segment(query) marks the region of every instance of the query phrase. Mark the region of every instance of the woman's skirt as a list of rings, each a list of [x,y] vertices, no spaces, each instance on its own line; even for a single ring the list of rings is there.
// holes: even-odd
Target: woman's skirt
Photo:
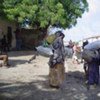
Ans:
[[[64,64],[57,64],[52,68],[50,68],[49,77],[49,84],[52,86],[58,86],[62,84],[64,80],[65,76],[65,69]]]

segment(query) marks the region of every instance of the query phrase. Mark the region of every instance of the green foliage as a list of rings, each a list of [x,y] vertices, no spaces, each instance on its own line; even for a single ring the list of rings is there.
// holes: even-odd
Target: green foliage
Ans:
[[[0,0],[0,18],[4,16],[3,7],[3,1],[5,0]]]
[[[3,5],[3,10],[6,15],[6,16],[8,19],[9,20],[17,21],[18,23],[22,23],[26,17],[27,18],[30,20],[33,27],[36,26],[42,28],[44,28],[50,25],[53,25],[65,28],[69,28],[76,24],[77,22],[77,18],[82,17],[82,14],[86,11],[88,10],[88,4],[86,0],[4,0]]]

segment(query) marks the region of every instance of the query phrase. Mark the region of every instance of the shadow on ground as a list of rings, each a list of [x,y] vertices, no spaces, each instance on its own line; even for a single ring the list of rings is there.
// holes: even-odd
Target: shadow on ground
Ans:
[[[6,82],[0,81],[0,100],[100,100],[100,87],[99,87],[94,90],[87,90],[86,85],[85,87],[84,81],[85,81],[83,76],[85,75],[81,72],[77,71],[75,72],[70,72],[66,73],[66,79],[63,85],[60,89],[56,90],[57,89],[52,89],[49,87],[48,80],[48,76],[37,76],[44,79],[44,81],[39,80],[35,80],[31,82],[27,83],[19,82],[14,83],[12,82]]]
[[[24,64],[28,62],[28,60],[20,60],[22,59],[18,60],[14,59],[10,59],[9,62],[11,66],[9,67],[14,67],[12,66],[16,67],[18,65]]]
[[[31,55],[35,55],[37,53],[34,51],[10,51],[12,52],[8,52],[9,57],[13,57],[24,56]]]
[[[48,58],[50,56],[44,55],[34,51],[12,51],[8,53],[8,57],[9,57],[9,62],[11,66],[10,67],[13,67],[14,66],[14,67],[18,65],[24,64],[27,63],[33,57],[33,60],[32,61],[35,59],[37,59],[37,56],[41,55]],[[16,57],[25,57],[26,58],[26,60],[25,59],[20,59]],[[36,58],[34,58],[34,55],[36,55]],[[18,59],[15,59],[15,57]],[[29,56],[30,56],[30,57]],[[29,57],[29,58],[28,58]]]

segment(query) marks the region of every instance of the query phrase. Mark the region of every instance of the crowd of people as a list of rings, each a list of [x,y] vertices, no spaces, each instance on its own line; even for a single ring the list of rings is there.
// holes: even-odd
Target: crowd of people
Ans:
[[[87,41],[83,42],[83,44],[82,48],[77,44],[79,43],[73,43],[71,40],[69,43],[68,48],[72,48],[73,52],[73,55],[72,60],[74,64],[80,64],[79,59],[81,59],[81,61],[83,64],[83,68],[85,73],[86,83],[88,87],[89,88],[93,88],[97,85],[99,84],[99,74],[100,58],[100,40],[97,40],[97,41],[90,43]],[[50,87],[55,88],[59,88],[64,81],[65,77],[65,68],[64,66],[66,54],[65,56],[65,47],[63,41],[63,40],[65,36],[62,31],[58,31],[55,33],[55,37],[53,41],[52,40],[51,48],[53,53],[50,57],[49,61],[48,65],[49,63],[49,83]],[[3,60],[3,65],[8,66],[9,66],[8,60],[8,56],[7,54],[3,54],[1,55],[0,53],[0,60]],[[8,47],[7,46],[5,34],[2,40],[2,45],[3,51],[6,51]],[[29,63],[32,59],[33,60],[33,58],[29,60]],[[36,57],[35,55],[35,57],[34,60]],[[1,64],[0,66],[2,66]]]
[[[83,42],[83,46],[81,47],[77,44],[79,43],[73,43],[73,46],[71,41],[70,45],[71,43],[71,47],[73,50],[73,55],[72,59],[73,63],[79,64],[81,61],[83,63],[83,67],[85,75],[87,87],[88,89],[93,88],[99,84],[99,74],[100,58],[100,40],[90,43],[87,41]],[[57,88],[61,87],[60,86],[63,82],[65,77],[64,72],[65,74],[64,62],[65,62],[64,45],[63,41],[64,35],[61,31],[59,31],[55,33],[56,37],[52,44],[52,48],[53,54],[50,58],[49,61],[49,68],[50,66],[49,75],[49,81],[50,87]],[[81,59],[81,60],[79,63],[79,59]]]

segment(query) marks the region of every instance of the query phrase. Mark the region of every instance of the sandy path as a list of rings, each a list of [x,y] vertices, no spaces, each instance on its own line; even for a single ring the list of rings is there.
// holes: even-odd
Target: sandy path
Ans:
[[[69,59],[65,62],[66,74],[66,79],[63,85],[59,90],[51,89],[48,85],[48,76],[49,68],[47,63],[49,58],[41,56],[40,55],[28,65],[27,60],[32,57],[33,53],[32,51],[23,51],[18,52],[18,51],[16,52],[10,52],[9,54],[9,58],[11,66],[12,67],[8,68],[4,67],[0,68],[0,100],[100,100],[100,85],[94,90],[87,90],[87,89],[84,83],[84,75],[83,71],[82,64],[78,65],[73,65],[70,59]]]

